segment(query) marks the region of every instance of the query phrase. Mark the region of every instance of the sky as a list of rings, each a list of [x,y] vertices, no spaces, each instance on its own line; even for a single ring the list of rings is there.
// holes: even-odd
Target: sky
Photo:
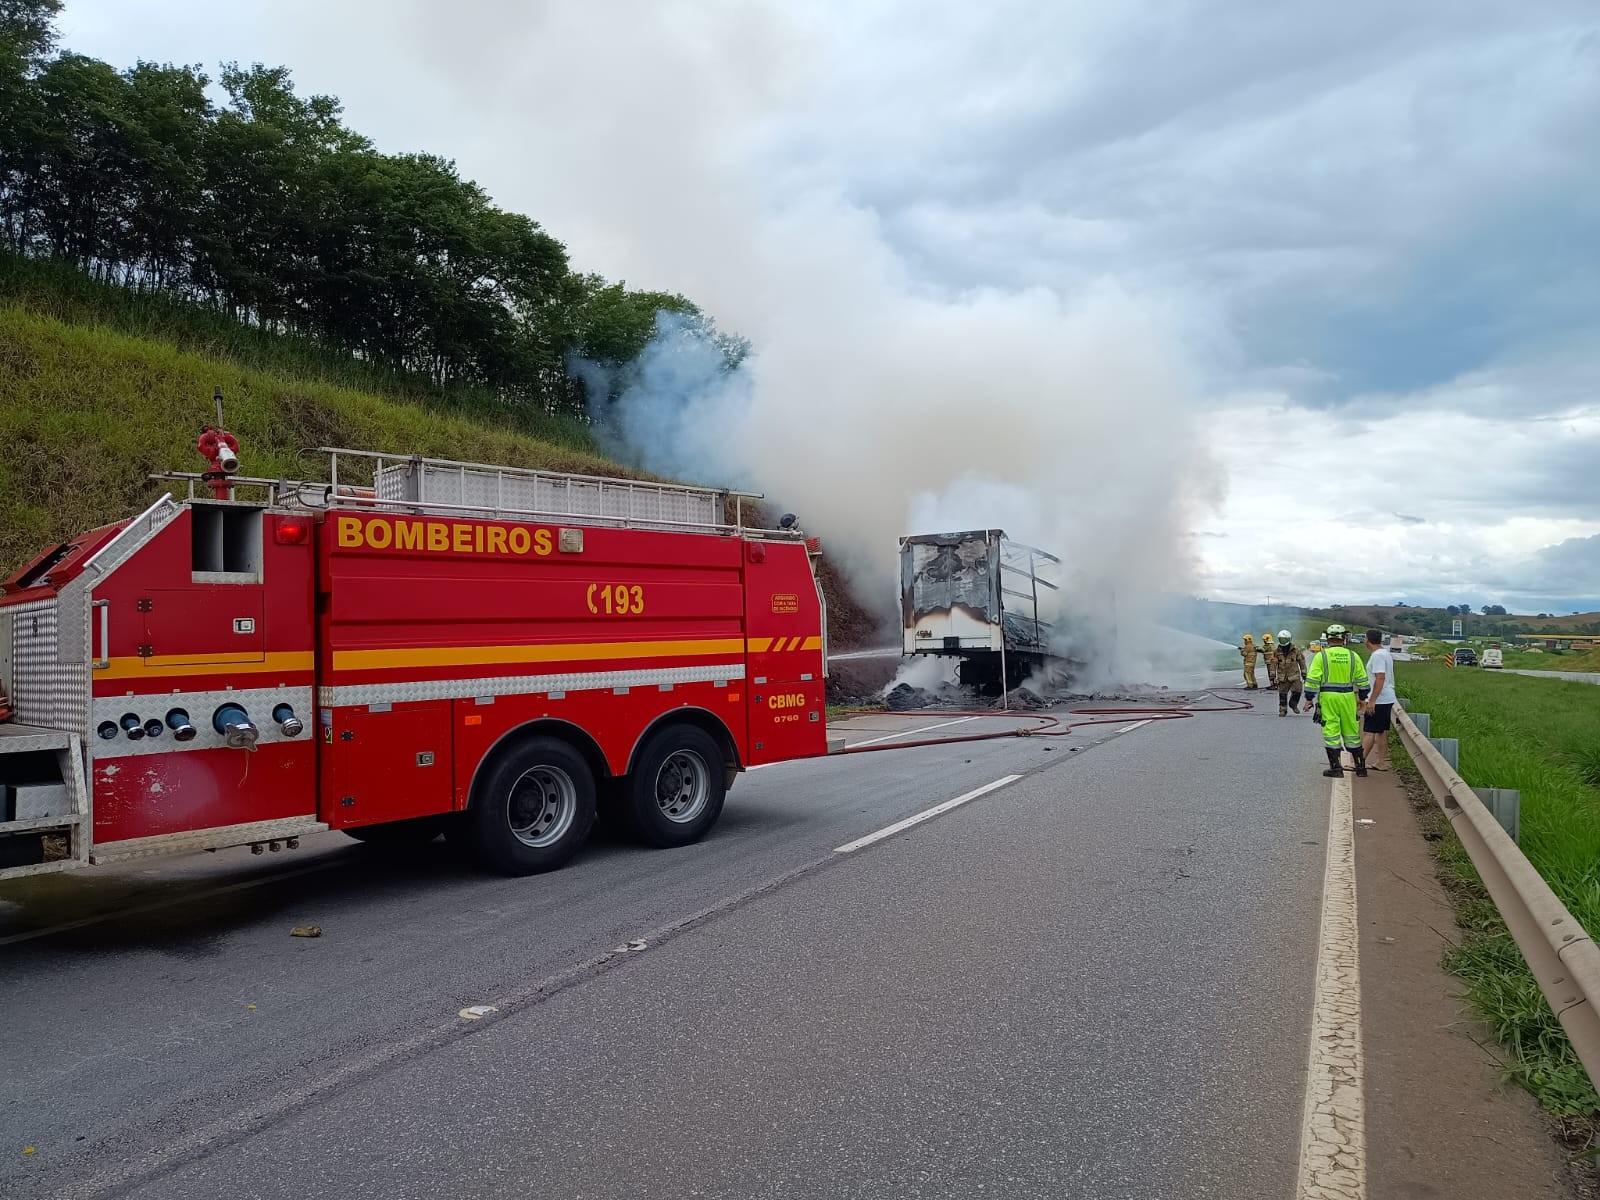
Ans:
[[[382,8],[347,0],[69,0],[61,24],[64,45],[115,63],[255,61],[288,64],[302,90],[339,95],[349,124],[389,151],[434,151],[567,243],[575,267],[687,294],[756,346],[755,414],[702,458],[811,501],[824,524],[847,525],[803,479],[873,480],[886,512],[875,540],[924,512],[964,520],[1005,467],[975,451],[969,469],[944,451],[977,435],[923,431],[917,452],[944,472],[923,492],[887,463],[922,410],[948,422],[961,408],[1055,406],[1021,465],[1027,506],[1056,510],[1037,535],[1073,543],[1072,520],[1123,546],[1151,533],[1137,580],[1234,601],[1499,603],[1521,612],[1600,609],[1600,155],[1600,12],[1590,0],[1300,3],[948,0],[390,0]],[[891,394],[883,421],[848,448],[863,407]],[[784,414],[827,392],[812,432],[784,424]],[[1148,477],[1154,497],[1121,481]]]

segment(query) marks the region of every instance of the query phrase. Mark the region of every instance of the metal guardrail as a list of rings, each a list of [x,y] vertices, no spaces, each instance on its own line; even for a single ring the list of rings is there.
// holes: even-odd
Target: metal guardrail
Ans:
[[[1591,1080],[1600,1086],[1600,947],[1565,907],[1464,779],[1454,770],[1403,709],[1395,709],[1399,731],[1409,753],[1461,841]]]

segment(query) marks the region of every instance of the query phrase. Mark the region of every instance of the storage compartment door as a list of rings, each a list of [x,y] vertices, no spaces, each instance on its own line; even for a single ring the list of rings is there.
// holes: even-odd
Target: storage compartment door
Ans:
[[[332,795],[328,796],[326,819],[331,826],[346,827],[449,812],[453,807],[451,760],[451,702],[439,701],[343,710],[336,712],[332,734],[334,751],[340,766]]]
[[[265,661],[264,597],[261,585],[197,585],[186,589],[153,589],[138,600],[143,618],[143,636],[139,651],[146,667],[155,670],[184,666],[259,662]]]

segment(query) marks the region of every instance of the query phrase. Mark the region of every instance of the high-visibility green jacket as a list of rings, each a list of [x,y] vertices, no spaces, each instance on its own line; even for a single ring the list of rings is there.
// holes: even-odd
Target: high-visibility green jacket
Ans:
[[[1305,696],[1314,701],[1320,693],[1356,693],[1362,701],[1371,693],[1365,665],[1359,656],[1346,646],[1336,645],[1325,648],[1312,656],[1305,684]]]

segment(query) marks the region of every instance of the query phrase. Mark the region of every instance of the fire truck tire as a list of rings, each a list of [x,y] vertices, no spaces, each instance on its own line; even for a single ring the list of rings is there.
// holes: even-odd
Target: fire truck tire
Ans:
[[[720,818],[726,795],[726,774],[722,749],[711,735],[694,725],[674,724],[656,731],[640,752],[629,780],[626,813],[634,832],[647,844],[663,848],[687,845],[702,838]]]
[[[557,868],[571,858],[587,841],[596,818],[596,786],[593,774],[583,755],[568,743],[551,737],[532,737],[504,752],[476,784],[469,809],[467,833],[478,857],[494,869],[512,875],[532,874]]]
[[[423,845],[433,841],[448,828],[449,818],[444,816],[432,816],[384,823],[345,829],[346,834],[357,840],[375,846],[410,846]]]

